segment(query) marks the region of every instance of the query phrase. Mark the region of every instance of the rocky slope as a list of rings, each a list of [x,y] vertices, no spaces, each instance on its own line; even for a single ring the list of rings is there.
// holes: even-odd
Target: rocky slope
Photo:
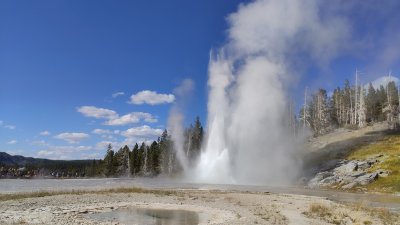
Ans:
[[[305,156],[305,176],[308,181],[308,186],[313,188],[320,187],[325,187],[345,189],[351,189],[357,187],[362,190],[362,186],[367,185],[382,177],[387,177],[391,171],[382,169],[374,170],[370,169],[375,165],[384,164],[387,157],[384,153],[369,156],[369,158],[349,160],[348,157],[353,151],[361,146],[366,146],[383,140],[388,134],[388,128],[386,123],[380,123],[357,130],[349,130],[341,128],[329,134],[319,137],[310,139],[305,148],[307,152]]]

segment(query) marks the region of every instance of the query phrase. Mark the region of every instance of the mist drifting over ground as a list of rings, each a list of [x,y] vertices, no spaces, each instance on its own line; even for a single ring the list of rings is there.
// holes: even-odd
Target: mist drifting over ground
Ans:
[[[197,181],[215,183],[262,184],[281,184],[289,182],[296,177],[301,162],[294,157],[297,142],[287,129],[287,89],[294,76],[294,65],[297,56],[307,57],[322,65],[327,63],[340,47],[340,43],[346,40],[349,28],[345,20],[332,14],[325,13],[323,19],[320,13],[321,1],[259,0],[245,5],[240,5],[238,11],[227,17],[229,26],[227,43],[219,49],[212,51],[210,58],[208,87],[209,87],[207,134],[206,140],[203,144],[203,151],[194,176]]]

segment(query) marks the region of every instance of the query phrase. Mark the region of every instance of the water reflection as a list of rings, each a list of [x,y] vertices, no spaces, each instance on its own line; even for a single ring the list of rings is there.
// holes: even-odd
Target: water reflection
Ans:
[[[114,210],[109,212],[105,212],[87,215],[90,219],[102,221],[109,221],[121,223],[126,224],[135,224],[158,225],[197,225],[199,222],[199,216],[196,212],[184,210],[174,210],[160,209],[138,208],[131,207],[129,208],[122,208]]]

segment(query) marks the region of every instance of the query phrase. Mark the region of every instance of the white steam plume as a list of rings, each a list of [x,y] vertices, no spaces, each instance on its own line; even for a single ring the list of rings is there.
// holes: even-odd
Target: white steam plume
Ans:
[[[176,152],[179,161],[184,171],[188,171],[188,161],[184,151],[184,123],[183,125],[184,120],[184,116],[183,112],[185,103],[192,92],[194,88],[194,84],[193,80],[189,79],[184,79],[178,87],[174,89],[174,93],[176,97],[176,100],[170,111],[168,121],[168,130],[170,133],[174,144],[174,148]]]
[[[346,20],[331,13],[320,13],[321,6],[318,0],[293,1],[289,0],[258,0],[245,5],[241,5],[236,13],[231,14],[228,18],[229,26],[229,41],[215,56],[211,56],[209,68],[209,93],[207,139],[197,168],[195,172],[198,181],[220,183],[251,183],[274,184],[287,182],[296,176],[298,169],[298,164],[292,155],[296,149],[293,141],[285,125],[286,106],[287,104],[286,85],[294,73],[294,66],[301,59],[306,58],[322,66],[327,65],[331,59],[335,56],[349,36],[350,29]]]

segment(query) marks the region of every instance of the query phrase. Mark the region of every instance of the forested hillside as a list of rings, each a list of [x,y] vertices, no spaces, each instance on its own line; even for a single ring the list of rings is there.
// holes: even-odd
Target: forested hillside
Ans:
[[[340,127],[345,127],[355,129],[366,126],[371,123],[387,121],[390,129],[395,129],[399,127],[399,91],[394,81],[389,81],[386,85],[382,85],[375,89],[371,82],[366,86],[359,85],[356,78],[356,84],[352,86],[348,80],[346,80],[343,87],[338,87],[332,91],[331,97],[327,95],[327,90],[319,89],[310,95],[305,91],[304,101],[298,117],[292,115],[295,119],[296,123],[291,123],[291,126],[295,126],[296,130],[299,128],[310,127],[315,136],[321,135]]]

